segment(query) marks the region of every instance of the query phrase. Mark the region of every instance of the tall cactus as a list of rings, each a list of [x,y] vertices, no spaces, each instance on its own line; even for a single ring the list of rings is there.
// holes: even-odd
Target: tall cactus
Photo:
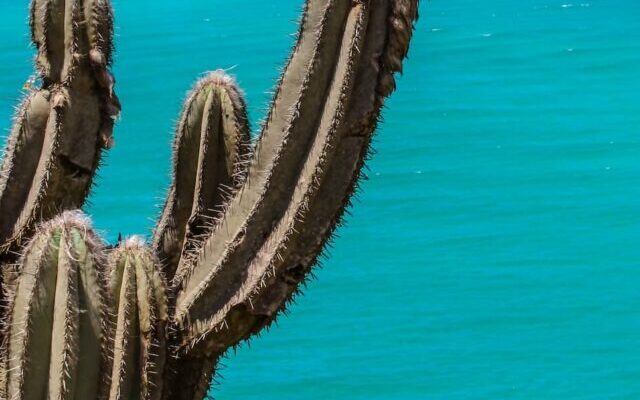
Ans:
[[[245,102],[233,79],[218,70],[198,82],[186,101],[175,133],[173,181],[149,248],[142,239],[128,239],[114,247],[105,247],[80,212],[60,212],[82,206],[103,150],[111,145],[111,129],[119,108],[108,67],[111,61],[112,14],[109,0],[31,0],[31,34],[38,51],[36,62],[43,87],[27,96],[17,116],[0,171],[0,255],[8,304],[1,346],[0,399],[156,399],[199,400],[205,398],[218,359],[224,352],[268,326],[296,292],[339,223],[357,182],[385,98],[395,89],[393,74],[401,70],[416,19],[418,0],[307,0],[294,49],[281,78],[257,144],[251,147]],[[27,243],[17,261],[14,253]]]

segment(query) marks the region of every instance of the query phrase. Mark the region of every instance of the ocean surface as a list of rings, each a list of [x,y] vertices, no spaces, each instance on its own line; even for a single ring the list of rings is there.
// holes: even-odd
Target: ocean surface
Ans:
[[[424,0],[410,57],[375,142],[376,154],[358,200],[329,257],[289,314],[267,333],[228,357],[213,393],[218,399],[566,399],[640,399],[640,3],[636,0]],[[301,0],[256,1],[220,0],[157,0],[153,2],[114,0],[117,22],[116,86],[125,110],[116,130],[116,146],[110,153],[87,211],[93,215],[96,227],[112,240],[120,234],[149,233],[169,182],[171,132],[187,89],[205,71],[223,67],[235,76],[246,91],[255,128],[263,114],[279,69],[290,48]],[[28,41],[26,0],[0,0],[0,127],[5,133],[22,86],[32,73],[33,52]]]

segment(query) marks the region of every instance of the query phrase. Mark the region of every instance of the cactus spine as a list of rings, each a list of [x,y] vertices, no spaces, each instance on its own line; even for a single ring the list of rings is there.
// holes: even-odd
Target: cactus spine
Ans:
[[[251,147],[245,102],[234,80],[218,70],[199,81],[187,98],[175,134],[172,184],[149,247],[140,239],[129,239],[112,248],[104,246],[80,212],[58,212],[79,207],[87,195],[103,149],[111,144],[111,131],[119,106],[108,67],[112,57],[112,15],[109,0],[32,0],[31,15],[32,38],[38,50],[36,64],[43,87],[27,96],[17,116],[0,171],[0,255],[8,298],[0,367],[0,400],[81,399],[203,400],[218,360],[225,352],[268,326],[297,292],[341,219],[361,172],[385,97],[395,89],[394,73],[401,71],[417,15],[418,0],[307,0],[296,43],[277,89],[256,146]],[[13,253],[28,241],[17,264]],[[14,288],[8,270],[19,274]]]

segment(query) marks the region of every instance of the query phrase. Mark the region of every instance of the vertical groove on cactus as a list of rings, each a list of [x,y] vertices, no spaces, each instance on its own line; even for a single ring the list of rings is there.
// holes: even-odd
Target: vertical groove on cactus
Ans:
[[[168,320],[168,312],[165,282],[159,271],[159,264],[149,250],[145,248],[142,240],[134,237],[126,241],[113,251],[109,258],[108,265],[110,276],[110,290],[114,299],[116,318],[116,328],[113,346],[113,370],[111,376],[112,385],[109,396],[109,400],[157,400],[161,398],[163,389],[163,375],[166,359],[166,331]]]
[[[33,40],[38,50],[37,65],[44,88],[29,95],[16,119],[0,170],[0,208],[4,211],[0,228],[0,251],[5,253],[4,258],[10,258],[9,250],[17,250],[24,238],[28,236],[38,222],[51,218],[61,211],[81,206],[90,188],[95,171],[98,166],[102,149],[110,146],[113,119],[119,112],[119,102],[113,91],[114,80],[108,70],[111,54],[112,17],[108,0],[33,0],[30,20]]]
[[[44,225],[27,247],[22,259],[22,271],[12,303],[7,342],[3,357],[7,366],[7,391],[9,399],[37,400],[45,398],[60,399],[89,399],[98,398],[101,392],[102,372],[109,362],[105,350],[107,333],[105,322],[107,314],[106,281],[99,268],[103,244],[92,231],[84,216],[76,212],[68,212]]]
[[[172,278],[181,258],[187,259],[222,211],[223,205],[244,179],[245,164],[250,154],[250,132],[244,99],[232,78],[217,70],[200,80],[187,98],[177,129],[174,147],[174,179],[163,211],[154,234],[153,246],[165,266],[167,277]]]

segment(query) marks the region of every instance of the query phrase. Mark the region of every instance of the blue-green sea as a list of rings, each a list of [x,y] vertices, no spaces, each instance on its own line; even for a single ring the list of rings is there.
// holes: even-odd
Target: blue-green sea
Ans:
[[[640,0],[432,0],[423,2],[411,53],[375,141],[376,154],[356,205],[316,278],[277,326],[227,358],[213,394],[219,399],[435,399],[640,399]],[[257,1],[221,0],[115,0],[117,56],[114,70],[124,113],[115,131],[116,147],[110,152],[87,210],[107,237],[150,232],[169,181],[171,132],[187,89],[205,71],[223,67],[235,76],[247,93],[253,125],[257,128],[283,61],[289,50],[302,0]],[[33,49],[28,46],[27,0],[0,0],[0,127],[5,133],[22,86],[32,73]]]

